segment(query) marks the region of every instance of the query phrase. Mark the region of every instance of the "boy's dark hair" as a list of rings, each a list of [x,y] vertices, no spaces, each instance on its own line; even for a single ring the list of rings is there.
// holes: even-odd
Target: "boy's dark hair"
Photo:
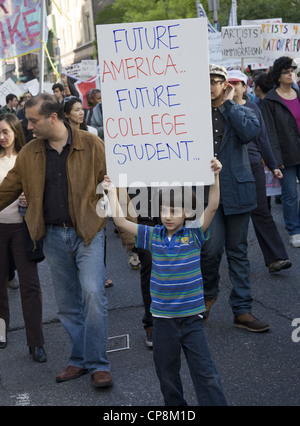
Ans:
[[[46,118],[50,117],[52,113],[56,113],[59,119],[62,120],[64,119],[63,102],[62,104],[58,102],[54,96],[47,93],[43,93],[35,96],[28,100],[26,104],[26,109],[27,109],[31,108],[37,105],[40,105],[39,114],[46,117]]]
[[[7,105],[9,101],[11,101],[16,98],[17,99],[18,99],[16,95],[12,94],[8,94],[6,97],[6,103]]]
[[[198,215],[197,212],[201,205],[200,200],[195,191],[192,187],[185,186],[181,186],[171,187],[167,186],[159,190],[158,198],[159,200],[159,212],[161,212],[162,206],[173,208],[180,208],[184,209],[185,213],[189,220],[195,220]],[[193,215],[190,213],[193,212]]]
[[[273,80],[274,84],[279,87],[279,79],[281,74],[283,70],[287,69],[292,68],[296,69],[297,67],[293,59],[287,56],[282,56],[274,61],[273,67],[271,71],[270,72],[270,76]]]
[[[273,88],[274,86],[273,80],[270,77],[269,73],[261,73],[263,74],[259,74],[254,80],[254,83],[255,87],[260,87],[260,88],[265,94]]]
[[[55,83],[52,87],[52,89],[53,91],[58,88],[62,93],[64,91],[64,87],[63,85],[59,83]]]

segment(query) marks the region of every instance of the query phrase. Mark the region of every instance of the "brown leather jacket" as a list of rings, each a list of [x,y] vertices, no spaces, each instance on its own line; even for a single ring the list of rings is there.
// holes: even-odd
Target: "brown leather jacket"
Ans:
[[[67,168],[69,207],[70,216],[78,236],[83,238],[85,245],[89,244],[98,231],[105,227],[106,219],[97,215],[96,206],[101,196],[97,191],[98,184],[102,182],[106,172],[105,153],[104,143],[100,138],[88,132],[71,128],[72,135],[70,151],[67,161]],[[44,140],[37,138],[24,146],[17,156],[14,168],[10,170],[0,186],[0,211],[12,203],[24,191],[28,206],[25,218],[31,238],[35,242],[44,237],[46,232],[43,209],[43,203],[46,167],[46,150]],[[125,232],[119,232],[124,246],[134,244],[134,237]],[[136,220],[129,216],[127,211],[122,209],[129,220],[136,222]]]

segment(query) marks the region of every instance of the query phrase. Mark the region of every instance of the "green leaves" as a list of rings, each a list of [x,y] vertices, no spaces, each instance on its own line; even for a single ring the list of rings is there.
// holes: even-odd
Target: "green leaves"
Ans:
[[[115,0],[115,2],[104,8],[98,15],[96,20],[96,24],[124,22],[135,22],[171,19],[192,18],[197,16],[196,4],[196,0]],[[287,3],[286,0],[237,0],[237,12],[238,24],[240,25],[242,19],[252,20],[257,19],[282,18],[283,22],[300,23],[300,0],[294,0]],[[231,4],[231,0],[220,0],[220,8],[218,15],[220,28],[228,25]],[[203,0],[201,2],[211,23],[213,24],[213,12],[208,12],[208,0]]]

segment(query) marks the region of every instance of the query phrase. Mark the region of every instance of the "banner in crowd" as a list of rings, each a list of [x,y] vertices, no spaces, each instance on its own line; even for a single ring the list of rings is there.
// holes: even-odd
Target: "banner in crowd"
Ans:
[[[249,26],[222,27],[222,52],[223,58],[259,58],[262,54],[262,29],[260,25],[253,25]]]
[[[300,58],[300,24],[296,23],[262,23],[263,47],[263,58],[264,62],[272,62],[276,59],[282,56],[291,56],[296,58]]]
[[[87,99],[87,93],[94,89],[99,89],[100,91],[99,76],[97,76],[93,78],[86,81],[78,80],[74,83],[75,87],[77,90],[79,94],[79,96],[82,101],[84,108],[88,109],[89,107]]]
[[[97,67],[97,60],[83,60],[79,63],[76,63],[65,67],[65,72],[68,76],[85,81],[86,81],[96,76],[97,76],[98,72]]]
[[[2,107],[6,105],[6,96],[10,94],[13,94],[19,98],[23,93],[23,92],[19,87],[19,86],[15,84],[13,80],[10,78],[9,77],[0,87],[0,104]]]
[[[41,8],[42,0],[0,0],[0,59],[7,59],[24,55],[34,51],[40,48],[40,34]]]
[[[97,35],[103,107],[103,118],[107,165],[108,173],[116,185],[124,187],[140,181],[149,186],[160,186],[162,182],[170,184],[211,184],[214,178],[210,168],[210,161],[213,155],[207,33],[207,22],[203,19],[191,19],[133,23],[97,26]]]

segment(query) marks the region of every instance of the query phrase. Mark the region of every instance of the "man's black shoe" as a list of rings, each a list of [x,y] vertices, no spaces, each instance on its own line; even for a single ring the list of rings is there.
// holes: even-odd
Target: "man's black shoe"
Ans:
[[[41,363],[43,363],[47,361],[47,356],[45,351],[43,347],[42,346],[40,347],[29,347],[29,352],[32,356],[34,361]]]

